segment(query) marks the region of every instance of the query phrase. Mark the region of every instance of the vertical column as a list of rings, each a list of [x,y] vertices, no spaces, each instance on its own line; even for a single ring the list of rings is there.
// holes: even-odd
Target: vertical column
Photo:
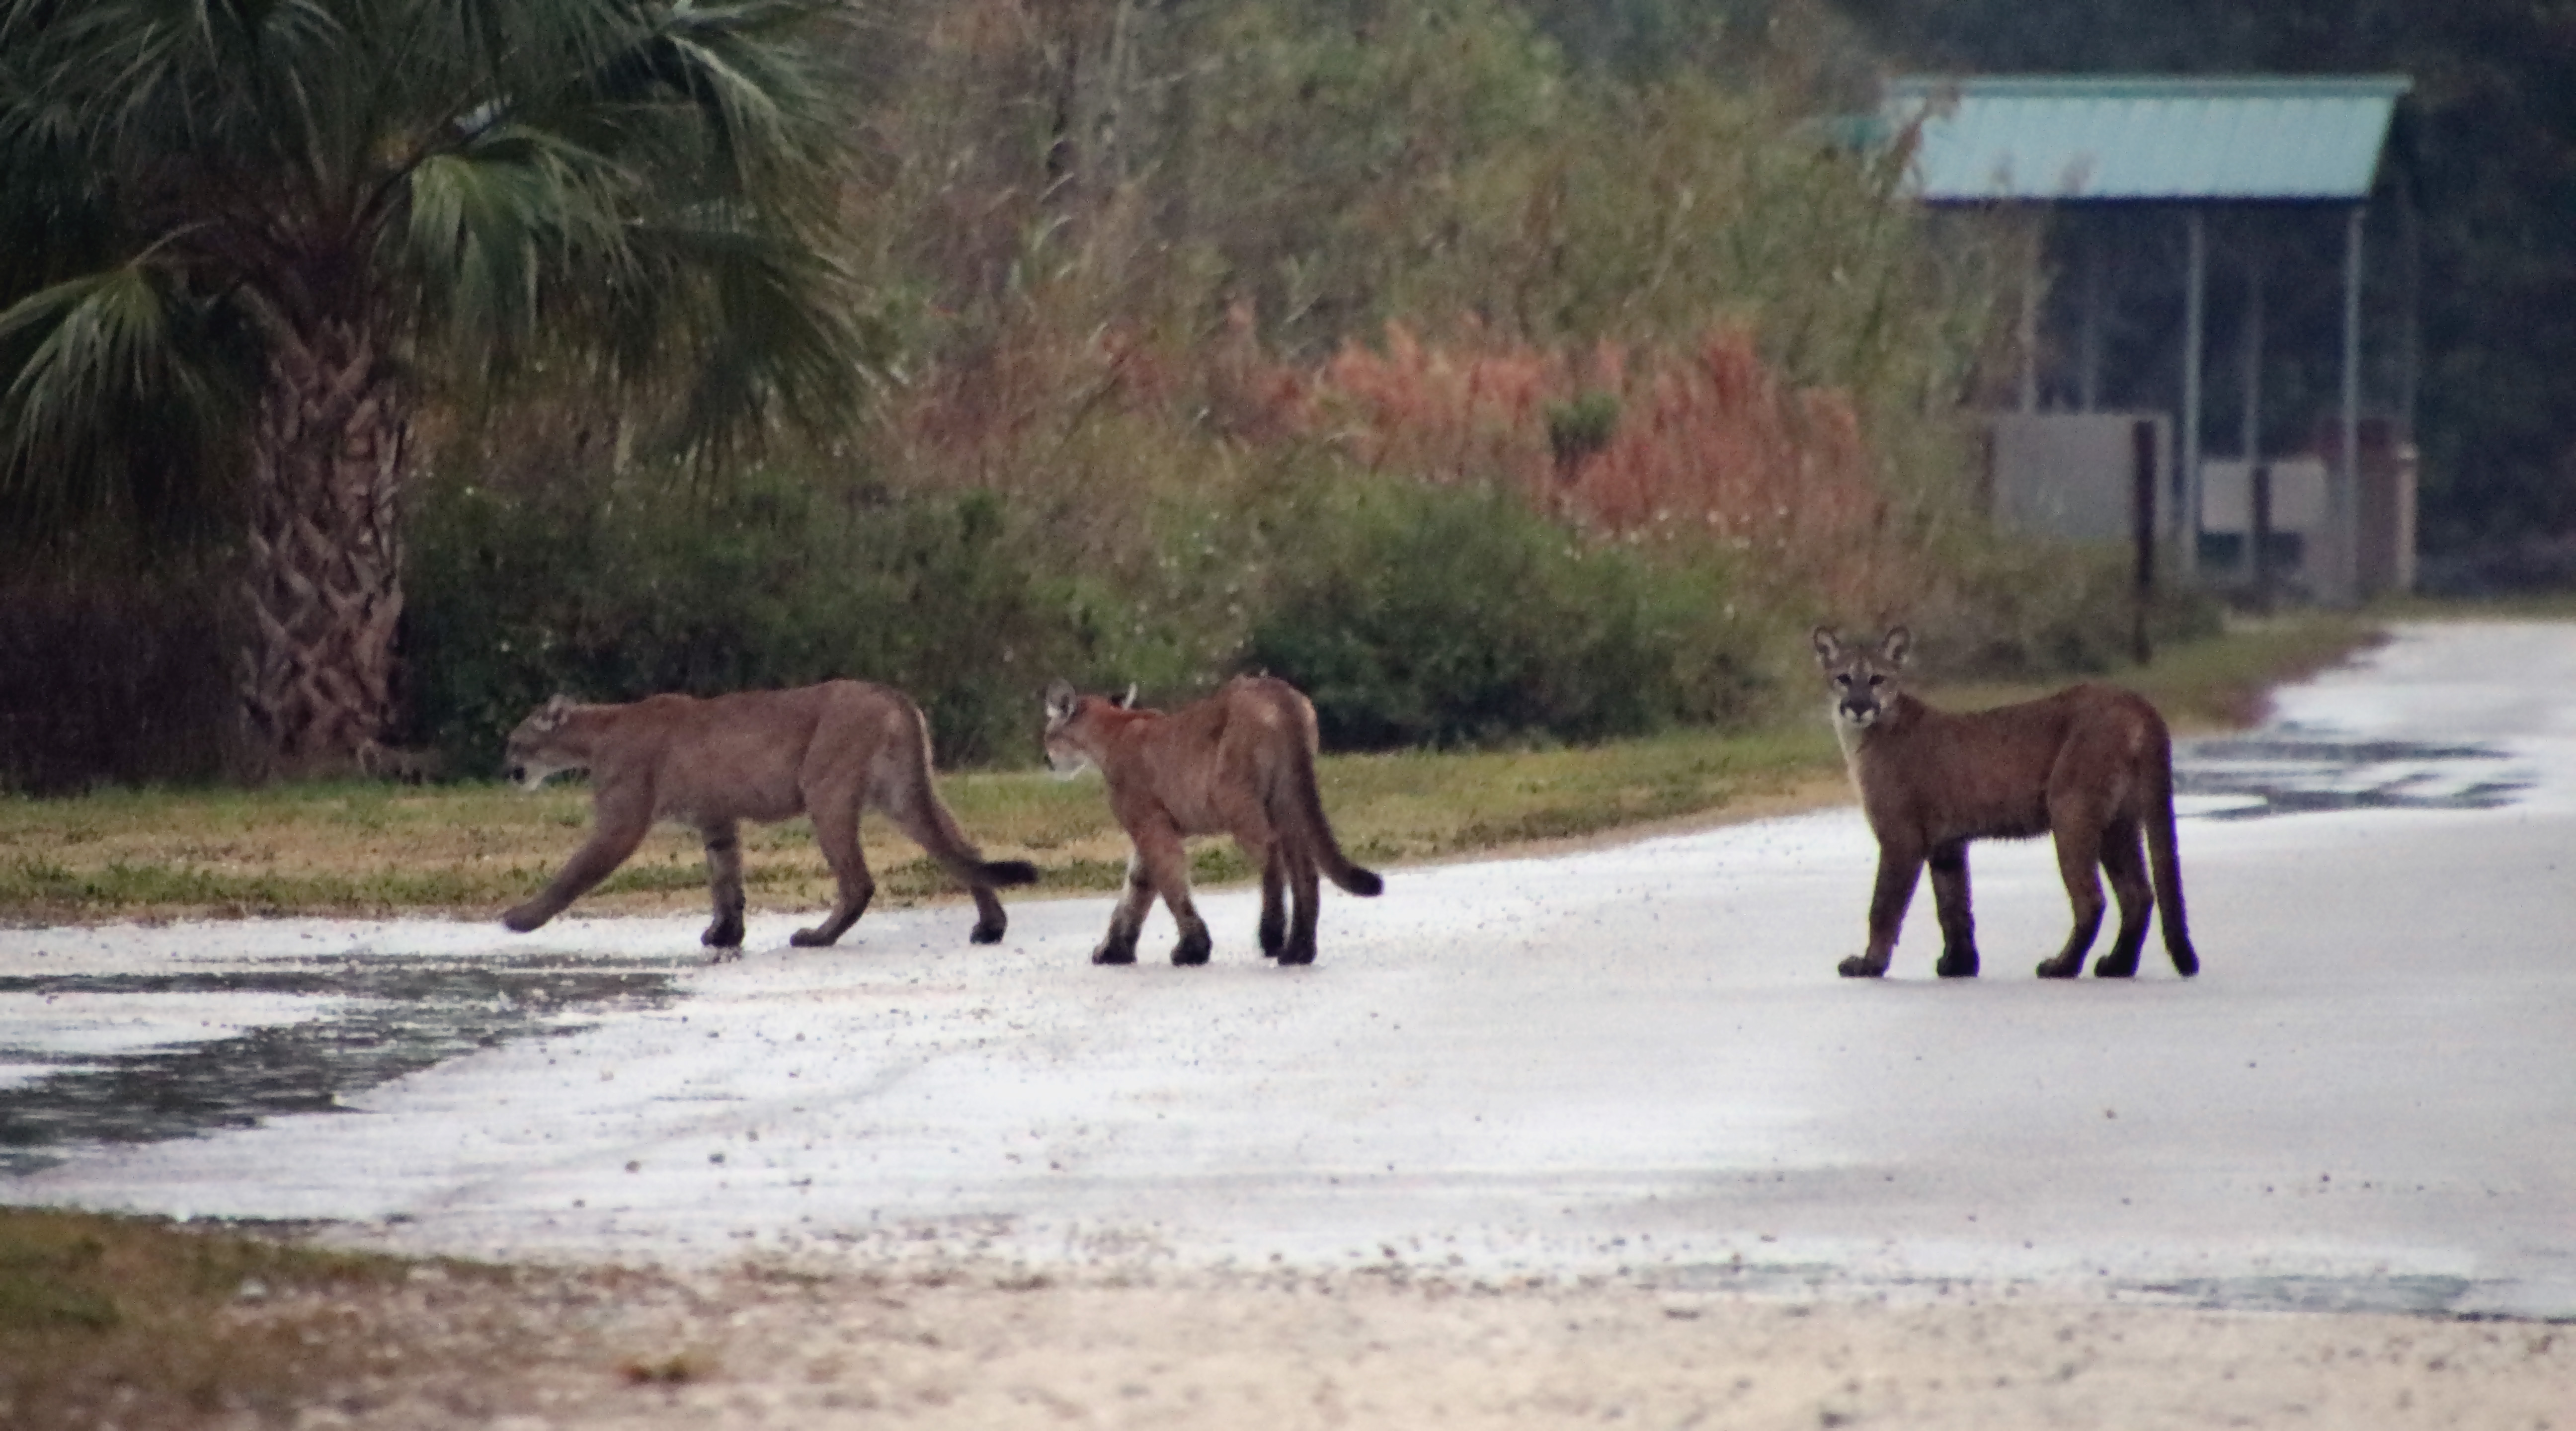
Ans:
[[[2020,295],[2020,306],[2017,336],[2021,359],[2019,410],[2027,415],[2038,410],[2038,363],[2039,293],[2041,278],[2035,253],[2032,262],[2025,274]]]
[[[2042,302],[2049,280],[2048,254],[2051,213],[2046,203],[2023,204],[2017,216],[2024,260],[2020,297],[2018,340],[2021,362],[2019,405],[2022,413],[2038,412],[2041,396]]]
[[[2179,546],[2179,569],[2186,574],[2196,573],[2202,510],[2200,434],[2205,330],[2205,289],[2207,258],[2205,214],[2195,206],[2187,211],[2186,317],[2183,360],[2183,391],[2178,448],[2180,465],[2179,508],[2174,525]]]
[[[2422,223],[2411,183],[2399,184],[2396,195],[2401,229],[2398,256],[2401,277],[2398,382],[2394,416],[2400,443],[2412,445],[2416,440],[2416,412],[2420,390],[2422,359]]]
[[[2248,537],[2255,610],[2267,614],[2274,609],[2275,568],[2269,556],[2273,537],[2271,471],[2268,465],[2257,462],[2248,471],[2250,512]]]
[[[2089,414],[2101,406],[2100,394],[2105,304],[2105,258],[2107,246],[2097,225],[2086,224],[2081,249],[2084,274],[2081,302],[2078,363],[2078,409]]]
[[[2243,322],[2241,367],[2242,401],[2240,452],[2247,469],[2249,483],[2255,480],[2263,465],[2261,449],[2261,373],[2264,344],[2264,286],[2260,255],[2249,255],[2246,272],[2246,310]],[[2260,552],[2248,551],[2247,575],[2260,576]]]
[[[2338,462],[2329,496],[2327,519],[2332,535],[2332,567],[2326,581],[2326,599],[2335,606],[2350,606],[2359,602],[2360,470],[2358,446],[2361,345],[2361,302],[2365,205],[2355,204],[2347,211],[2342,334],[2342,373]]]
[[[2156,423],[2150,418],[2140,418],[2132,426],[2132,537],[2134,549],[2132,604],[2132,654],[2137,663],[2145,666],[2150,661],[2149,617],[2152,604],[2156,562],[2157,502],[2160,473]]]

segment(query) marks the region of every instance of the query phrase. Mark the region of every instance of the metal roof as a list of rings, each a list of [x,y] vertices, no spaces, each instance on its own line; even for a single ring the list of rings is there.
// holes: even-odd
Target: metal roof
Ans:
[[[1921,118],[1921,140],[1914,164],[1919,196],[1933,202],[2037,202],[2135,200],[2360,200],[2370,193],[2397,99],[2411,87],[2402,75],[2313,78],[2071,77],[1909,77],[1888,83],[1881,119],[1897,131]]]

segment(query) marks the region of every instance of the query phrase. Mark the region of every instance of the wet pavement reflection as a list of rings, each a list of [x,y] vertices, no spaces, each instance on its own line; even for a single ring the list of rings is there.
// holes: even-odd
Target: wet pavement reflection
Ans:
[[[2507,806],[2533,785],[2537,776],[2507,750],[2492,745],[2346,737],[2326,730],[2285,725],[2246,735],[2181,742],[2176,753],[2177,795],[2228,798],[2227,804],[2200,812],[2202,818],[2232,820],[2358,809],[2483,810]]]
[[[271,1015],[309,1002],[314,1016],[227,1030],[223,1036],[108,1053],[68,1047],[0,1018],[0,1064],[14,1065],[23,1079],[0,1088],[0,1176],[22,1175],[59,1162],[78,1144],[143,1142],[252,1125],[271,1115],[330,1111],[369,1088],[456,1056],[514,1039],[571,1034],[591,1026],[593,1014],[660,1008],[680,997],[670,962],[557,956],[464,959],[364,956],[208,972],[0,977],[0,997],[17,1001],[150,995],[164,1003],[200,999],[213,1014],[246,994]]]

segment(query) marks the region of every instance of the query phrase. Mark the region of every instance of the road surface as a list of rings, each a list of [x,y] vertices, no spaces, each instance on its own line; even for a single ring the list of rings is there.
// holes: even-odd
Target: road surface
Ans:
[[[1624,1279],[1672,1289],[1935,1295],[1956,1286],[2178,1305],[2576,1316],[2576,655],[2576,626],[2499,623],[2410,626],[2364,663],[2285,692],[2266,731],[2187,750],[2181,853],[2204,974],[2178,980],[2154,943],[2136,981],[2036,981],[2067,917],[2045,843],[1976,847],[1983,979],[1939,982],[1928,887],[1885,982],[1834,977],[1861,940],[1874,846],[1850,807],[1551,857],[1392,870],[1381,900],[1326,896],[1319,964],[1281,971],[1256,957],[1252,891],[1206,896],[1216,962],[1196,970],[1155,963],[1171,929],[1158,912],[1136,968],[1090,967],[1106,899],[1016,899],[1003,945],[971,948],[963,907],[871,913],[835,951],[788,950],[795,914],[756,916],[743,962],[702,965],[695,918],[561,921],[530,937],[454,921],[289,921],[0,931],[0,1200],[189,1215],[336,1221],[342,1238],[409,1251],[692,1265],[752,1255],[820,1264],[918,1254],[1181,1268],[1406,1266]]]

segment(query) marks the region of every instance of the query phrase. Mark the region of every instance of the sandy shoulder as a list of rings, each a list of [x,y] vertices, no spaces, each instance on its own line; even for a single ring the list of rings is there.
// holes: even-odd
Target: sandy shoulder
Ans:
[[[431,1271],[366,1314],[382,1333],[428,1354],[308,1409],[300,1426],[432,1427],[471,1419],[527,1431],[543,1427],[1355,1427],[1556,1428],[1579,1423],[1660,1427],[2170,1427],[2263,1426],[2552,1428],[2576,1425],[2576,1329],[2532,1323],[2238,1313],[1999,1300],[1905,1306],[1874,1302],[1790,1303],[1619,1286],[1495,1286],[1392,1272],[1311,1277],[1043,1275],[981,1269],[822,1277],[740,1271],[683,1278],[620,1272],[520,1272],[513,1286],[468,1288]]]

